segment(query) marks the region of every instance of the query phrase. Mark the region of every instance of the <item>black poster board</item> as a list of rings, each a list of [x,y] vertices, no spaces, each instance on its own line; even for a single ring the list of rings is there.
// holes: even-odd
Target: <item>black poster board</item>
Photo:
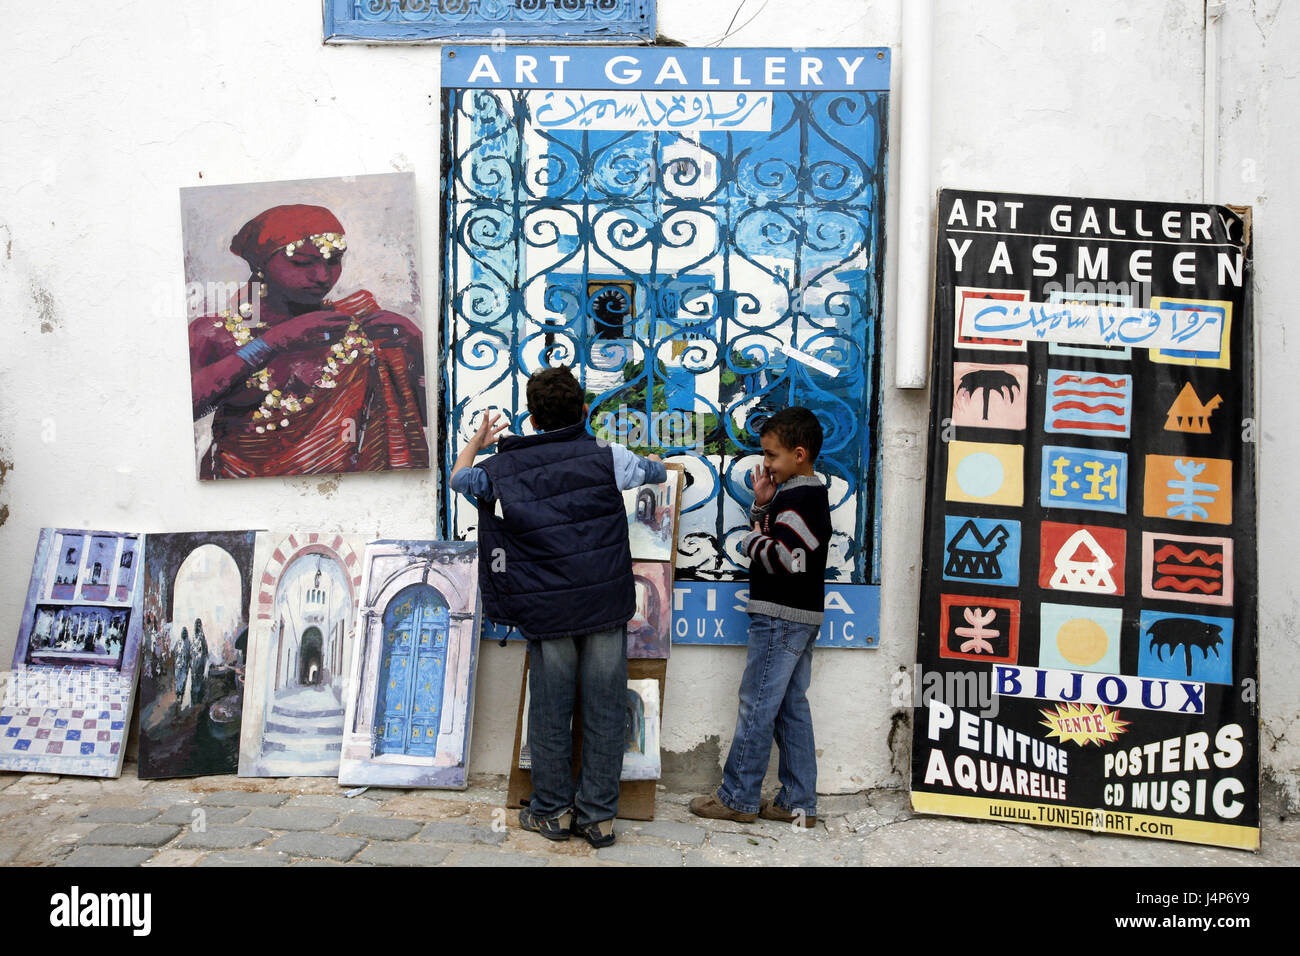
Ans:
[[[917,811],[1255,849],[1259,844],[1257,677],[1256,480],[1250,210],[1229,207],[942,190],[938,204],[932,416],[917,661],[912,786]]]

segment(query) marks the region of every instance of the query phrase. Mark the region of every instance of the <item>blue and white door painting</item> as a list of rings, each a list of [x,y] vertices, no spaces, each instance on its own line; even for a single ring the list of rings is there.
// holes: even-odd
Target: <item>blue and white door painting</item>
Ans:
[[[376,739],[375,754],[400,753],[431,755],[435,752],[440,723],[449,619],[446,601],[434,588],[416,583],[398,593],[385,609],[383,621],[384,644],[379,675],[379,693],[374,720]]]
[[[378,541],[365,545],[355,649],[350,670],[339,781],[346,785],[465,788],[467,779],[480,620],[478,599],[477,545],[467,542],[423,541]]]
[[[883,49],[737,50],[446,47],[442,64],[444,136],[441,400],[446,418],[439,450],[443,479],[487,407],[511,412],[513,433],[529,434],[524,387],[529,374],[548,365],[570,365],[588,393],[590,432],[685,465],[677,573],[678,582],[745,582],[748,562],[739,550],[752,497],[748,472],[762,460],[757,428],[774,410],[793,405],[810,406],[822,421],[826,440],[816,466],[831,492],[833,530],[827,578],[857,616],[858,640],[838,646],[875,646],[879,585],[880,342],[883,284],[889,52]],[[441,503],[444,536],[473,538],[478,515],[468,498],[447,494]],[[741,633],[706,637],[701,643],[744,643]]]

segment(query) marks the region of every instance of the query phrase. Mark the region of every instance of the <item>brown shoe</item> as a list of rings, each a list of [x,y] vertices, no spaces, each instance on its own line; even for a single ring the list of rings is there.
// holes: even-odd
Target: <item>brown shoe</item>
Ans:
[[[814,814],[810,816],[803,813],[792,812],[780,807],[770,800],[762,800],[759,815],[764,819],[790,823],[800,822],[803,828],[811,828],[815,826],[817,818]]]
[[[715,794],[693,798],[688,806],[691,814],[710,819],[727,820],[744,823],[754,822],[758,818],[758,813],[742,813],[731,808],[720,801]]]

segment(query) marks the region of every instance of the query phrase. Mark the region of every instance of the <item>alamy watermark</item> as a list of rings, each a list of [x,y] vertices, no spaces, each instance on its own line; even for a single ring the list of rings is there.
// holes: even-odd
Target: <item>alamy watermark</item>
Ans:
[[[598,441],[619,443],[632,448],[657,448],[687,451],[703,449],[706,433],[705,415],[678,410],[647,413],[629,408],[623,403],[616,411],[595,415],[592,422],[593,432]]]
[[[918,665],[911,668],[902,667],[891,678],[891,706],[898,708],[928,706],[931,701],[937,700],[958,709],[977,712],[980,717],[994,719],[1000,711],[1000,699],[995,690],[992,673],[989,669],[975,670],[933,671],[925,670]]]
[[[158,317],[186,316],[188,322],[203,316],[225,317],[227,312],[232,323],[248,328],[260,326],[260,304],[259,283],[253,282],[194,281],[186,283],[157,283],[153,289],[151,313]]]

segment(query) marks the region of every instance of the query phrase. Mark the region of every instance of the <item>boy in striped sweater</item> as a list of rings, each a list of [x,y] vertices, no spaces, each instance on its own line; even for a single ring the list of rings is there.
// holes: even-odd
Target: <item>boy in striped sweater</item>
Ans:
[[[822,444],[822,429],[815,415],[804,407],[789,407],[769,417],[759,431],[765,461],[752,472],[755,500],[750,516],[754,527],[741,544],[750,561],[748,656],[739,691],[739,717],[720,786],[714,794],[693,799],[690,812],[706,818],[751,822],[760,817],[812,827],[816,820],[816,754],[811,715],[806,693],[811,677],[811,653],[823,618],[825,573],[831,524],[827,487],[814,475],[813,466]],[[760,801],[760,791],[774,741],[779,751],[778,775],[781,786],[773,801]]]

